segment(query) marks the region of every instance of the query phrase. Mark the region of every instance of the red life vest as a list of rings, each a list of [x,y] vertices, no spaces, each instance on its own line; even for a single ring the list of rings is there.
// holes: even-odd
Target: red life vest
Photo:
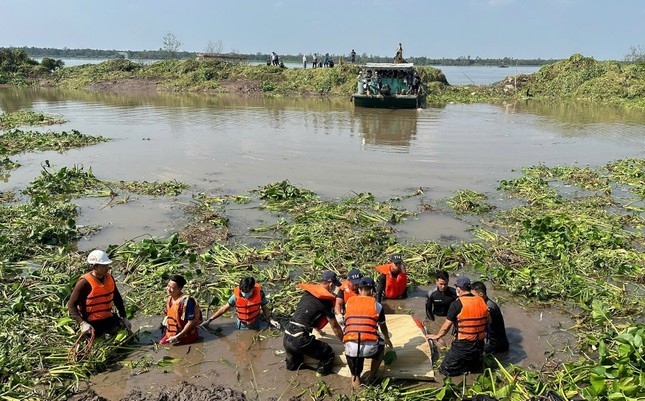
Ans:
[[[456,339],[471,341],[484,340],[486,336],[487,319],[489,314],[488,308],[484,300],[478,296],[461,296],[458,298],[462,304],[462,309],[457,317],[456,332]]]
[[[299,283],[298,286],[320,300],[325,300],[335,302],[336,297],[320,284],[311,284]],[[323,328],[328,322],[327,316],[322,316],[314,323],[313,327],[319,330]]]
[[[343,339],[344,342],[351,341],[378,341],[377,327],[379,314],[377,313],[376,300],[370,296],[364,296],[358,295],[350,299],[346,306],[345,321],[345,331]]]
[[[185,317],[187,300],[192,298],[184,294],[180,298],[173,302],[173,298],[169,296],[166,307],[167,325],[165,338],[167,338],[175,335],[181,332],[188,322]],[[193,299],[195,305],[195,315],[196,323],[189,332],[180,339],[180,342],[185,344],[193,341],[198,338],[198,325],[202,323],[203,319],[201,311],[195,300]]]
[[[81,306],[81,314],[86,321],[90,322],[105,319],[112,316],[113,298],[115,287],[114,278],[107,272],[102,283],[95,276],[90,273],[88,273],[82,276],[91,286],[91,292],[86,298],[84,306]]]
[[[379,265],[375,269],[386,276],[385,294],[385,298],[390,299],[395,299],[401,297],[404,293],[406,289],[407,285],[407,274],[403,266],[401,266],[401,270],[395,278],[391,273],[391,269],[394,264],[390,262],[389,264]]]
[[[236,286],[234,290],[236,312],[237,310],[237,316],[241,323],[249,325],[256,321],[261,311],[261,286],[256,283],[252,291],[251,298],[247,299],[242,296],[239,286]]]
[[[344,282],[343,282],[340,288],[341,293],[342,292],[344,303],[347,304],[348,300],[352,297],[356,296],[359,294],[352,290],[350,281],[346,281]]]

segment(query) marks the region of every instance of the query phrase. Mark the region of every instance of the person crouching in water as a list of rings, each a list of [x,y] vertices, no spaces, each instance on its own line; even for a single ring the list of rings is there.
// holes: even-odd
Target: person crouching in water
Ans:
[[[97,338],[105,333],[116,334],[123,326],[131,331],[131,324],[126,317],[126,313],[122,297],[109,271],[112,261],[103,250],[94,250],[87,256],[87,262],[91,268],[90,272],[80,277],[75,286],[68,302],[68,310],[71,317],[80,324],[81,332],[86,335],[94,333]],[[119,316],[114,315],[112,311],[115,306]]]
[[[281,329],[280,323],[273,319],[272,315],[267,306],[268,301],[260,285],[256,283],[254,278],[249,276],[242,278],[238,286],[235,287],[233,295],[229,298],[227,303],[219,309],[207,320],[201,325],[207,328],[211,322],[227,312],[231,307],[235,307],[237,315],[236,328],[242,330],[252,329],[255,330],[262,330],[268,327],[269,322],[275,329]],[[262,310],[264,318],[259,315]]]
[[[344,316],[345,326],[343,341],[345,345],[345,354],[352,377],[352,386],[357,387],[362,383],[360,378],[364,365],[365,358],[372,359],[368,381],[374,380],[383,357],[385,344],[391,349],[392,345],[382,305],[376,301],[373,295],[375,284],[373,278],[365,277],[359,281],[359,295],[350,298],[346,305],[346,312]],[[381,330],[382,337],[378,334],[377,327]]]
[[[306,291],[302,296],[291,319],[285,326],[285,331],[283,343],[286,353],[286,370],[294,371],[300,369],[303,364],[305,355],[319,360],[316,375],[321,376],[329,374],[333,366],[335,354],[331,346],[327,343],[316,339],[312,334],[313,328],[322,329],[328,322],[339,341],[343,340],[343,332],[334,315],[334,308],[336,296],[332,293],[335,287],[341,285],[335,272],[329,271],[324,271],[319,284],[297,284]]]
[[[169,296],[166,305],[164,322],[162,323],[165,327],[165,333],[159,344],[163,345],[168,344],[189,344],[199,339],[198,326],[203,320],[202,314],[198,305],[195,299],[182,292],[186,282],[185,277],[175,274],[170,277],[166,289]]]

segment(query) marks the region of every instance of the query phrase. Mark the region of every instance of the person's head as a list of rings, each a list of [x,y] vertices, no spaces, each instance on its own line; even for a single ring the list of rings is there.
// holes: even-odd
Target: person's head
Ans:
[[[441,270],[437,272],[436,277],[436,281],[437,289],[441,292],[445,292],[448,287],[449,281],[449,274],[446,270]]]
[[[465,293],[467,293],[471,291],[471,283],[469,278],[465,276],[458,276],[455,281],[455,285],[456,287],[457,293],[459,296]]]
[[[247,299],[251,297],[253,293],[253,291],[255,284],[256,283],[254,278],[249,276],[241,279],[239,286],[242,297],[247,298]]]
[[[169,296],[176,298],[182,294],[182,290],[186,283],[186,279],[182,276],[178,274],[171,275],[167,284],[166,290]]]
[[[341,284],[336,273],[328,270],[323,272],[321,277],[320,284],[324,286],[327,290],[332,291],[334,287],[339,287],[342,285]]]
[[[398,274],[401,270],[402,265],[403,261],[402,256],[399,254],[394,254],[390,255],[390,260],[394,266],[391,268],[391,272],[395,274]]]
[[[373,293],[375,287],[375,283],[373,279],[369,277],[362,277],[358,285],[359,290],[359,294],[363,296],[371,296]]]
[[[480,281],[476,281],[471,283],[471,288],[473,293],[485,299],[487,299],[487,292],[486,287],[484,283]]]
[[[87,262],[92,269],[95,276],[99,278],[103,278],[108,271],[112,262],[112,261],[104,251],[96,249],[90,252],[87,258]]]
[[[356,292],[357,290],[358,292],[358,286],[361,280],[362,276],[359,270],[355,269],[348,271],[348,279],[350,283],[352,291]]]

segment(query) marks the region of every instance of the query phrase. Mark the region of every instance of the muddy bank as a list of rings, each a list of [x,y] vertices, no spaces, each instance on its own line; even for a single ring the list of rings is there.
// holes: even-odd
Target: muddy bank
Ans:
[[[247,398],[241,393],[232,389],[219,386],[213,387],[207,387],[188,383],[184,381],[175,386],[167,387],[163,387],[157,390],[146,392],[135,390],[130,392],[119,401],[215,401],[245,401]],[[106,398],[96,395],[92,390],[86,392],[70,398],[71,401],[108,401]]]

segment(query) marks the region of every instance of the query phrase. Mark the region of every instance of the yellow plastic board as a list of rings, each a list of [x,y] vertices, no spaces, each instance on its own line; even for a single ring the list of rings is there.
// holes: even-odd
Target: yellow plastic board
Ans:
[[[392,338],[393,348],[397,355],[396,360],[390,365],[386,366],[382,364],[379,370],[379,376],[384,377],[425,381],[434,381],[435,377],[431,359],[431,349],[423,333],[410,315],[396,314],[386,314],[386,322]],[[313,334],[319,339],[331,345],[336,354],[333,372],[345,377],[351,377],[344,353],[344,345],[333,333],[329,325],[326,325],[319,334],[315,329]],[[311,358],[305,357],[305,363],[313,368],[317,367],[318,361]],[[369,369],[369,360],[366,359],[364,372]]]

